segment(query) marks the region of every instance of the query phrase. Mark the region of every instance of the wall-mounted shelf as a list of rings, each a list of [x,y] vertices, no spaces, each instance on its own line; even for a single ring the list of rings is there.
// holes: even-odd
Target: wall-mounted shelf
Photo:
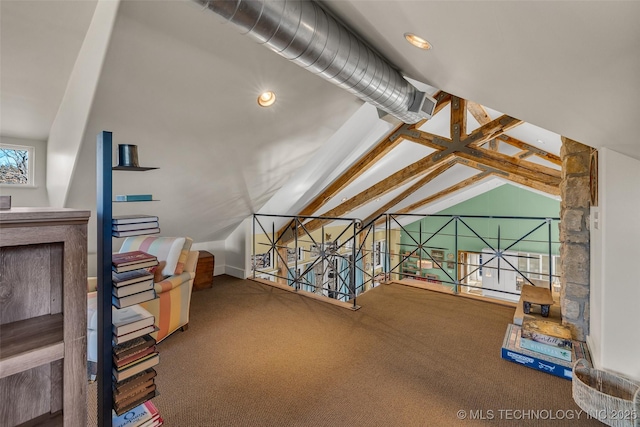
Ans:
[[[111,170],[118,171],[145,171],[158,169],[158,167],[143,167],[123,166],[115,166],[111,168],[113,169]]]
[[[112,207],[113,203],[126,203],[160,201],[158,200],[142,200],[120,201],[113,200],[112,181],[112,171],[141,172],[158,169],[154,167],[112,166],[112,132],[102,131],[97,138],[97,200],[98,234],[98,261],[97,265],[98,277],[98,306],[98,422],[98,427],[112,427],[112,412],[114,405],[112,386],[114,380],[112,376],[113,368],[112,317],[112,261],[113,237],[112,224],[113,214]]]

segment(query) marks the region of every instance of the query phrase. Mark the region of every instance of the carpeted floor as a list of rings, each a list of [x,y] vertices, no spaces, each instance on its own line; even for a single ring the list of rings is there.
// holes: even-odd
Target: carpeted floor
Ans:
[[[160,396],[154,400],[168,427],[234,426],[602,426],[581,412],[571,398],[571,382],[500,359],[500,350],[506,327],[514,314],[511,308],[399,285],[383,285],[357,298],[361,309],[355,312],[267,286],[226,276],[216,276],[213,288],[193,293],[189,330],[177,332],[159,345],[161,357],[157,380]],[[95,383],[89,387],[89,417],[95,425]]]

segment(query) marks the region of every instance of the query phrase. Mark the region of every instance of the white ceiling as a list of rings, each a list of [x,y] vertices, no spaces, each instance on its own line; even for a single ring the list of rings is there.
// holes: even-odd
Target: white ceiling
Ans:
[[[113,130],[116,143],[138,143],[144,164],[162,167],[161,172],[135,179],[140,191],[152,191],[162,200],[152,208],[163,211],[166,234],[188,234],[197,241],[222,240],[244,218],[262,208],[264,212],[294,213],[390,130],[390,125],[374,116],[376,111],[346,92],[305,71],[238,33],[233,27],[189,0],[164,1],[122,1],[90,116],[71,191],[83,194],[94,185],[95,134],[102,130]],[[324,3],[407,76],[491,108],[492,117],[500,111],[535,125],[515,129],[508,134],[558,154],[559,133],[595,147],[603,146],[640,159],[640,144],[634,124],[640,112],[640,25],[640,2],[594,1],[557,2],[341,0]],[[0,1],[1,70],[0,79],[1,98],[0,135],[46,140],[95,6],[95,1]],[[393,161],[402,148],[340,196],[340,200],[359,192],[365,180],[372,184],[408,161],[406,154]],[[257,94],[264,89],[276,90],[279,102],[271,110],[258,107],[255,101]],[[432,51],[421,51],[405,43],[403,33],[412,31],[433,43]],[[96,195],[76,196],[70,198],[78,205],[93,205]],[[365,209],[370,212],[392,197],[391,193]],[[440,127],[448,130],[448,122],[435,120],[426,126]],[[428,196],[427,186],[415,198]],[[441,182],[450,182],[451,177],[443,175]]]

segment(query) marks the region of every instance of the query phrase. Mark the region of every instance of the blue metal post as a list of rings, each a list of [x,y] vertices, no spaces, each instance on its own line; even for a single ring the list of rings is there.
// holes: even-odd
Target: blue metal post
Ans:
[[[112,246],[111,230],[112,224],[112,132],[103,131],[97,135],[97,241],[98,325],[98,370],[97,374],[98,386],[98,407],[97,414],[99,427],[110,427],[112,423],[112,408],[113,404],[112,389],[112,304],[111,296],[112,290],[111,268]]]

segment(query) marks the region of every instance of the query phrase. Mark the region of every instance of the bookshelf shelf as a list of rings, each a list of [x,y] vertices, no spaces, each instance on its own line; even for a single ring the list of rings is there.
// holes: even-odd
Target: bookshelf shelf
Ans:
[[[0,356],[0,379],[32,368],[64,358],[63,321],[63,315],[60,313],[52,315],[43,315],[3,325],[0,325],[0,335],[2,339],[2,352]]]

